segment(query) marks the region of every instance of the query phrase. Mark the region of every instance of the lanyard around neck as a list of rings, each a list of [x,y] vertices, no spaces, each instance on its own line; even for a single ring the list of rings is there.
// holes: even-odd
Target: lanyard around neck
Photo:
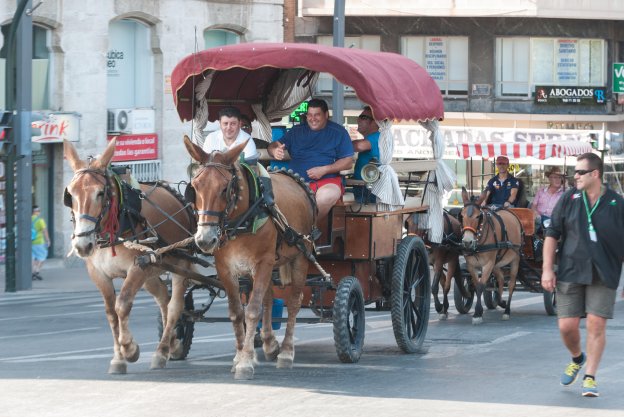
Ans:
[[[586,193],[584,190],[582,193],[585,209],[587,216],[589,224],[593,224],[592,223],[591,217],[594,212],[598,206],[601,198],[601,194],[598,198],[595,204],[590,211]]]

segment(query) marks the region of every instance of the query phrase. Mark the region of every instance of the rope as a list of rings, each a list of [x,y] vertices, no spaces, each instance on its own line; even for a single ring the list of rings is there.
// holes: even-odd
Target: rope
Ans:
[[[181,241],[175,243],[155,250],[148,246],[146,246],[136,242],[124,241],[124,246],[129,249],[132,249],[144,252],[152,252],[149,254],[151,263],[156,263],[159,256],[164,253],[178,248],[187,246],[190,243],[194,241],[194,235]]]

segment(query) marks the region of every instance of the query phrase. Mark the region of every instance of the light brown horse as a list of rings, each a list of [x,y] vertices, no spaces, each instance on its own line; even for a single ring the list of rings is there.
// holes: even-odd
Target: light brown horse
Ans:
[[[113,156],[116,142],[114,138],[99,158],[88,161],[80,159],[71,142],[64,141],[64,155],[75,174],[65,191],[65,205],[71,208],[74,227],[71,243],[73,252],[85,260],[89,276],[101,293],[104,300],[106,314],[113,335],[114,351],[108,372],[116,374],[127,372],[127,362],[134,362],[139,359],[140,350],[129,329],[129,319],[134,297],[142,286],[153,295],[160,308],[164,325],[162,338],[153,356],[152,368],[162,368],[170,356],[175,358],[182,348],[175,336],[174,326],[183,308],[183,299],[186,286],[184,277],[174,275],[171,303],[166,286],[159,277],[164,271],[154,266],[149,266],[143,269],[135,263],[135,258],[142,252],[124,247],[115,236],[125,238],[138,235],[142,238],[156,235],[161,245],[180,241],[195,233],[195,220],[192,212],[185,210],[184,204],[168,189],[162,186],[141,184],[142,206],[140,213],[144,221],[138,222],[126,231],[119,231],[120,214],[120,183],[113,179],[107,168]],[[168,261],[188,270],[192,268],[191,262],[168,257]],[[113,283],[114,278],[125,279],[117,296]]]
[[[302,250],[311,251],[311,240],[296,239],[297,234],[309,236],[312,231],[315,220],[315,205],[306,185],[286,174],[274,173],[270,175],[275,203],[295,233],[281,233],[271,217],[254,232],[242,231],[236,227],[237,219],[243,218],[248,211],[253,193],[249,171],[243,171],[238,161],[245,142],[223,153],[215,152],[208,154],[185,137],[185,145],[191,157],[201,164],[191,183],[195,191],[195,204],[198,216],[198,226],[194,241],[203,252],[213,254],[218,276],[226,291],[229,303],[229,315],[234,328],[236,353],[232,370],[236,379],[253,379],[255,358],[254,343],[254,333],[264,305],[262,336],[264,354],[268,361],[277,358],[277,368],[291,368],[294,360],[294,329],[308,270],[308,261]],[[292,286],[291,298],[286,300],[288,319],[284,338],[280,347],[271,328],[272,292],[272,272],[275,266],[280,266],[280,277],[282,284]],[[242,306],[239,291],[239,279],[243,276],[252,276],[253,288],[245,311]]]
[[[471,275],[476,290],[477,300],[472,321],[474,325],[482,322],[483,309],[481,299],[487,282],[492,273],[496,276],[500,303],[499,306],[505,309],[502,319],[507,321],[510,316],[510,306],[520,262],[520,249],[523,242],[523,231],[521,223],[517,216],[510,211],[505,209],[495,211],[485,207],[481,207],[471,201],[466,190],[462,187],[462,195],[464,206],[461,213],[462,223],[462,243],[468,271]],[[501,268],[509,265],[508,298],[507,302],[503,301],[504,274]],[[476,272],[481,269],[481,276]]]

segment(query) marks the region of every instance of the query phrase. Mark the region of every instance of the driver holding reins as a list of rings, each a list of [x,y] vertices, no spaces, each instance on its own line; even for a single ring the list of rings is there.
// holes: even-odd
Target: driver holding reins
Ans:
[[[514,207],[517,201],[519,186],[519,181],[508,171],[509,167],[509,159],[505,156],[498,156],[496,159],[496,165],[499,173],[489,180],[485,189],[479,198],[476,203],[482,206],[488,205],[498,208],[503,208]]]

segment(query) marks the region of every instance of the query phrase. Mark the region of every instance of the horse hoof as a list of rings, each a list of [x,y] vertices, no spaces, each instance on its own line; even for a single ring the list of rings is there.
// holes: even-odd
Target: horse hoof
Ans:
[[[505,321],[510,319],[510,315],[508,314],[503,314],[502,316],[502,320],[504,320]]]
[[[281,354],[277,356],[277,363],[276,368],[290,369],[293,367],[294,357]]]
[[[269,345],[269,347],[265,349],[263,345],[263,349],[266,361],[275,361],[277,358],[280,352],[279,344],[274,338],[273,340]]]
[[[444,321],[448,319],[448,314],[446,313],[441,314],[443,313],[439,314],[439,319],[440,321]]]
[[[165,368],[167,361],[167,360],[163,355],[159,355],[155,354],[154,355],[151,362],[150,369],[152,370],[161,369]]]
[[[126,349],[122,348],[122,352],[124,355],[124,357],[128,362],[133,363],[137,361],[139,359],[140,355],[140,350],[139,345],[133,342],[130,346],[135,348],[133,353],[128,353],[130,352]]]
[[[109,374],[126,374],[127,372],[127,364],[125,361],[115,360],[111,360],[108,371]]]
[[[482,324],[483,320],[482,317],[473,317],[472,320],[472,324],[474,325],[478,325]]]
[[[176,339],[171,348],[169,357],[174,360],[178,360],[183,359],[183,346],[179,339]]]
[[[251,366],[237,366],[234,373],[234,379],[239,380],[249,380],[253,379],[254,375],[254,368]]]

